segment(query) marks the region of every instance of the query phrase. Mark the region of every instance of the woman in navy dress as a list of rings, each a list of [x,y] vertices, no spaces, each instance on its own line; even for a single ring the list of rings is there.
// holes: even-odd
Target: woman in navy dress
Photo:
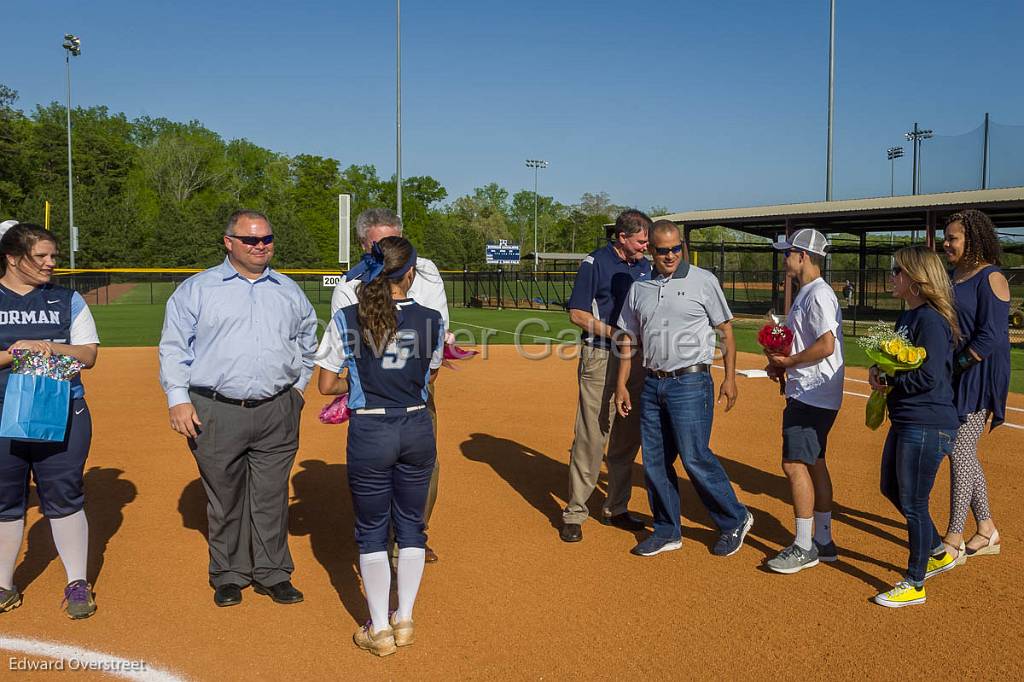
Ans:
[[[440,313],[417,304],[407,296],[415,276],[416,250],[402,237],[388,237],[377,242],[364,258],[366,266],[357,295],[359,303],[338,309],[326,331],[315,361],[321,368],[317,387],[325,395],[349,394],[350,418],[346,454],[348,481],[354,504],[360,572],[371,618],[353,637],[355,645],[378,656],[386,656],[414,642],[412,611],[424,567],[426,541],[424,512],[436,455],[436,440],[429,412],[426,408],[428,388],[443,360],[444,328]],[[390,528],[399,548],[397,563],[397,610],[389,614],[391,569],[387,548]],[[346,380],[338,375],[345,368],[348,372]]]
[[[991,220],[982,212],[971,209],[954,214],[946,220],[944,248],[950,266],[959,324],[963,337],[958,348],[954,370],[954,386],[956,405],[961,423],[951,457],[951,492],[949,525],[944,540],[950,552],[956,554],[961,563],[966,557],[1000,553],[1001,543],[989,505],[986,478],[977,454],[978,439],[990,417],[992,430],[1003,423],[1011,370],[1008,325],[1010,292],[1007,280],[999,268],[1000,248],[997,234]],[[976,533],[965,543],[964,531],[969,506],[978,525]]]

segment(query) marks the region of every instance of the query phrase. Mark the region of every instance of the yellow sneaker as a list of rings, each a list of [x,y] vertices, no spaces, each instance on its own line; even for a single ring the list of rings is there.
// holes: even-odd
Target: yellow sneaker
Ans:
[[[955,568],[958,564],[957,560],[949,552],[943,552],[943,555],[929,557],[924,578],[927,579],[931,578],[937,575]]]
[[[906,606],[924,603],[926,599],[924,587],[919,588],[906,581],[901,581],[890,591],[878,594],[874,598],[875,603],[891,608],[900,608]]]

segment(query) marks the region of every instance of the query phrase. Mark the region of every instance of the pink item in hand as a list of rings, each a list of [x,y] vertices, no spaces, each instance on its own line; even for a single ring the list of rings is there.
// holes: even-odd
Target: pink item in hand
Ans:
[[[319,420],[325,424],[340,424],[348,420],[351,412],[348,406],[348,394],[346,393],[336,398],[322,409],[319,415]]]
[[[459,360],[472,357],[478,354],[479,351],[463,349],[457,346],[453,343],[446,343],[444,347],[444,359],[449,360]]]

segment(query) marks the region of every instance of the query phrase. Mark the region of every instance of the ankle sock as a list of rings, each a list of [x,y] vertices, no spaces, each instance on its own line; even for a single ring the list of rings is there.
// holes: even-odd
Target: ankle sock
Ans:
[[[397,573],[398,604],[397,619],[401,621],[411,621],[413,608],[421,580],[425,562],[425,548],[407,547],[399,550]]]
[[[795,520],[796,533],[795,544],[805,550],[810,550],[812,546],[812,531],[814,522],[813,518],[801,518],[797,517]]]
[[[86,580],[88,548],[88,524],[84,510],[80,510],[75,513],[59,519],[50,519],[51,530],[55,546],[64,565],[68,584],[77,580]]]
[[[814,541],[821,545],[826,545],[832,541],[831,524],[831,512],[820,512],[814,511]]]
[[[382,551],[359,555],[360,572],[372,622],[373,631],[377,633],[389,627],[388,616],[391,576],[391,570],[387,551]]]

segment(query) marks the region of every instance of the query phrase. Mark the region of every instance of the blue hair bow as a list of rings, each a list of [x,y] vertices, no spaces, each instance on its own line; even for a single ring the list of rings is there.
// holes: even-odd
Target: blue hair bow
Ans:
[[[363,255],[360,262],[346,273],[345,277],[346,281],[350,281],[359,280],[365,283],[371,282],[375,279],[380,276],[384,268],[384,254],[376,242],[374,242],[370,252]]]
[[[360,262],[346,273],[345,277],[346,281],[360,280],[364,283],[370,283],[382,274],[385,266],[384,259],[384,254],[378,243],[374,242],[369,253],[364,254]],[[401,268],[390,274],[389,278],[397,281],[402,278],[409,269],[415,265],[417,257],[416,249],[412,249],[407,263]]]

